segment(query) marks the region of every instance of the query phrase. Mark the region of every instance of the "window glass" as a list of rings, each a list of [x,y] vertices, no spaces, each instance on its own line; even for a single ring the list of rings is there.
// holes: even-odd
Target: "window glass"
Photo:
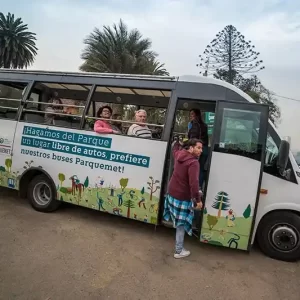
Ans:
[[[60,126],[70,128],[79,128],[83,111],[91,88],[91,86],[76,84],[72,84],[37,82],[33,88],[24,106],[21,119],[26,122],[44,124],[56,126]]]
[[[241,110],[226,108],[223,109],[223,114],[219,139],[216,143],[216,149],[221,152],[225,152],[233,154],[245,156],[259,160],[260,160],[262,146],[259,140],[260,117],[261,113],[256,111]]]
[[[1,82],[0,80],[0,118],[11,119],[15,119],[21,100],[27,86],[27,83],[5,82]]]

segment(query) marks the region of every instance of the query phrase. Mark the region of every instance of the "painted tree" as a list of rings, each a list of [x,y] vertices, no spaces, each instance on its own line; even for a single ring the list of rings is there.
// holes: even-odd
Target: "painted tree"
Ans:
[[[10,173],[11,172],[12,160],[11,158],[7,158],[5,161],[5,165],[7,169],[7,172]]]
[[[225,191],[220,191],[215,197],[213,202],[212,207],[218,210],[218,219],[219,217],[220,219],[222,210],[225,211],[229,210],[230,206],[229,198],[228,193],[224,192]]]
[[[2,177],[3,173],[3,172],[7,171],[6,170],[4,166],[0,166],[0,173]]]
[[[246,219],[250,217],[251,213],[251,205],[249,204],[245,210],[243,214],[244,218]]]
[[[150,200],[152,200],[153,196],[153,195],[156,191],[160,189],[160,186],[158,184],[161,182],[158,180],[154,180],[154,179],[151,175],[149,178],[149,182],[147,182],[148,186],[148,188],[150,191]]]
[[[263,61],[259,59],[260,52],[255,51],[255,47],[251,41],[247,41],[243,35],[232,25],[228,25],[222,30],[216,36],[206,48],[200,57],[200,63],[196,65],[204,70],[202,72],[206,77],[209,73],[218,78],[233,84],[237,74],[242,75],[257,72],[265,68],[262,65]]]
[[[119,182],[121,187],[122,191],[124,191],[128,184],[128,180],[130,179],[127,178],[121,178]]]
[[[218,223],[218,218],[215,216],[213,216],[209,214],[207,216],[207,221],[209,228],[209,230],[212,230],[214,226]]]
[[[86,189],[89,185],[89,177],[87,176],[84,182],[84,186]]]
[[[65,175],[63,173],[59,173],[58,176],[58,178],[61,184],[62,187],[63,185],[64,180],[65,182]]]
[[[144,195],[145,191],[145,190],[144,186],[141,190],[141,195]]]
[[[136,207],[135,206],[133,199],[132,201],[132,199],[128,199],[124,201],[123,205],[126,207],[127,207],[127,218],[130,218],[130,210]]]

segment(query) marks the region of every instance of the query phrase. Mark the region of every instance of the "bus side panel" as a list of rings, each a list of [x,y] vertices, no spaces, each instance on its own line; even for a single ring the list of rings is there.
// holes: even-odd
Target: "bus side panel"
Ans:
[[[17,189],[18,185],[19,173],[15,171],[13,157],[12,159],[13,144],[15,132],[17,121],[10,120],[0,119],[0,186],[4,187],[8,187],[13,189]]]
[[[150,223],[157,224],[160,191],[167,144],[166,142],[116,135],[102,135],[87,131],[74,130],[63,128],[25,123],[18,123],[14,153],[19,169],[14,171],[21,171],[28,167],[41,167],[50,174],[56,185],[57,193],[57,199],[67,202],[105,212]]]

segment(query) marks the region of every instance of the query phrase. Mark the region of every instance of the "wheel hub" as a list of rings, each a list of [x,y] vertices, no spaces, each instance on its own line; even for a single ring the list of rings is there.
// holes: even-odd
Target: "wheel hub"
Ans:
[[[42,182],[37,184],[36,184],[33,191],[33,195],[34,199],[38,204],[43,206],[48,204],[51,200],[51,190],[47,183]]]
[[[284,252],[293,250],[297,245],[299,240],[297,232],[291,227],[287,225],[278,225],[273,231],[272,236],[271,234],[272,241],[275,247],[279,250]]]

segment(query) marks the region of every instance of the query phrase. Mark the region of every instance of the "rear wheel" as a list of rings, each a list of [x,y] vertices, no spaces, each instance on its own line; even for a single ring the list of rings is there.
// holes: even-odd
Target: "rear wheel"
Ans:
[[[286,211],[279,211],[271,213],[263,218],[258,228],[257,233],[257,237],[258,243],[262,251],[268,256],[279,260],[288,261],[294,261],[300,259],[300,216],[292,212]]]
[[[59,207],[60,203],[60,202],[56,200],[56,192],[54,188],[52,183],[47,176],[43,175],[38,175],[31,180],[28,187],[28,198],[33,208],[38,211],[45,212],[50,212],[55,210]]]

